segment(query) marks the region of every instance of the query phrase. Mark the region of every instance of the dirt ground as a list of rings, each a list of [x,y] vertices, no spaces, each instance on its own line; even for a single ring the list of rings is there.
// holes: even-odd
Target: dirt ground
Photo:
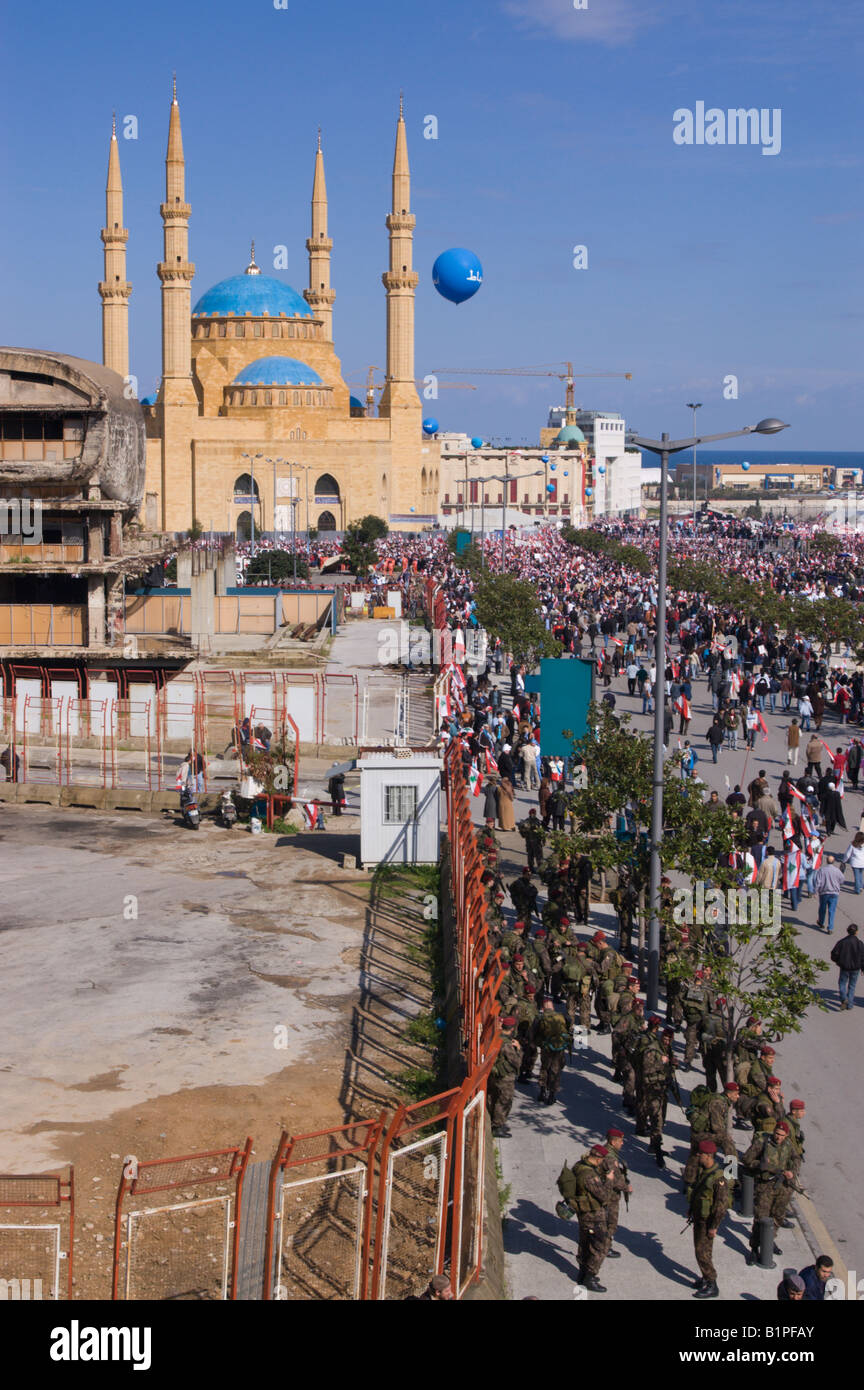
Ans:
[[[75,1298],[109,1298],[114,1204],[124,1156],[152,1159],[238,1145],[253,1135],[255,1161],[272,1157],[281,1129],[297,1134],[364,1117],[397,1098],[392,1074],[426,1059],[403,1037],[405,1022],[430,1003],[416,956],[405,950],[397,905],[389,899],[382,915],[370,909],[371,873],[338,867],[341,852],[357,853],[359,823],[352,815],[330,824],[327,835],[257,836],[204,823],[199,833],[184,831],[173,819],[26,806],[0,806],[0,881],[2,885],[0,1005],[6,1025],[0,1080],[0,1173],[36,1173],[76,1166]]]

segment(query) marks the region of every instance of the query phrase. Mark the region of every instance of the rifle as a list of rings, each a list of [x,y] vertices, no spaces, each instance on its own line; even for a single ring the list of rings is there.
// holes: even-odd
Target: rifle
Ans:
[[[573,1053],[575,1029],[576,1025],[574,1022],[569,1033],[568,1041],[569,1055],[569,1061],[572,1066],[573,1063]]]
[[[627,1183],[629,1179],[629,1172],[627,1166],[623,1161],[619,1160],[620,1167],[621,1167],[625,1183]],[[623,1194],[625,1203],[625,1209],[629,1214],[629,1202],[630,1194],[626,1190]]]
[[[680,1108],[684,1109],[680,1089],[676,1078],[673,1074],[668,1081],[667,1086],[676,1102]]]

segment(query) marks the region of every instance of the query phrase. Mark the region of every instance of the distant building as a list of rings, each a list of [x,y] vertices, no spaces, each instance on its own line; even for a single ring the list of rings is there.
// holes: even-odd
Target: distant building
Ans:
[[[831,468],[808,464],[767,464],[754,460],[746,470],[741,463],[714,464],[709,462],[696,464],[697,484],[697,495],[707,479],[711,489],[734,488],[744,491],[818,490],[830,483],[833,472]],[[684,467],[684,478],[690,481],[690,490],[692,494],[692,464]]]

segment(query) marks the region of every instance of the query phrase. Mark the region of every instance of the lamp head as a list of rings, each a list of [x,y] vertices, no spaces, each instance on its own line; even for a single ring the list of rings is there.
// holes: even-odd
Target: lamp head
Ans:
[[[773,417],[767,417],[757,423],[753,431],[763,434],[774,434],[790,426]]]

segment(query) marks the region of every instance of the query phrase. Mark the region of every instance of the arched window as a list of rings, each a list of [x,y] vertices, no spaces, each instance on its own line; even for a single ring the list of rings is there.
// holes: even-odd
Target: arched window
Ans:
[[[278,394],[278,402],[280,406],[286,406],[286,393],[284,390],[280,390]]]
[[[265,405],[269,406],[272,405],[272,392],[268,390],[264,394],[264,399]]]
[[[298,407],[301,403],[300,396],[300,392],[296,390],[293,393],[293,404]]]
[[[319,515],[318,522],[318,528],[319,532],[332,531],[336,531],[336,525],[335,518],[332,512],[328,511],[324,511]]]
[[[424,466],[421,473],[421,495],[425,495],[427,491],[428,483],[426,467]]]
[[[250,503],[254,497],[256,504],[259,500],[259,492],[258,481],[253,479],[249,473],[244,473],[236,478],[234,484],[234,503]]]
[[[382,475],[380,495],[382,503],[386,504],[387,494],[387,484],[388,482],[386,473]]]
[[[339,486],[335,478],[329,474],[323,474],[317,479],[314,490],[316,497],[339,500],[340,494]]]
[[[274,338],[281,337],[282,333],[282,327],[280,323],[274,322],[270,326],[270,336]]]
[[[305,394],[305,402],[306,406],[311,406],[313,402],[312,401],[312,392],[307,390]]]
[[[238,543],[248,543],[251,539],[251,514],[248,510],[239,514],[236,524],[236,539]]]

